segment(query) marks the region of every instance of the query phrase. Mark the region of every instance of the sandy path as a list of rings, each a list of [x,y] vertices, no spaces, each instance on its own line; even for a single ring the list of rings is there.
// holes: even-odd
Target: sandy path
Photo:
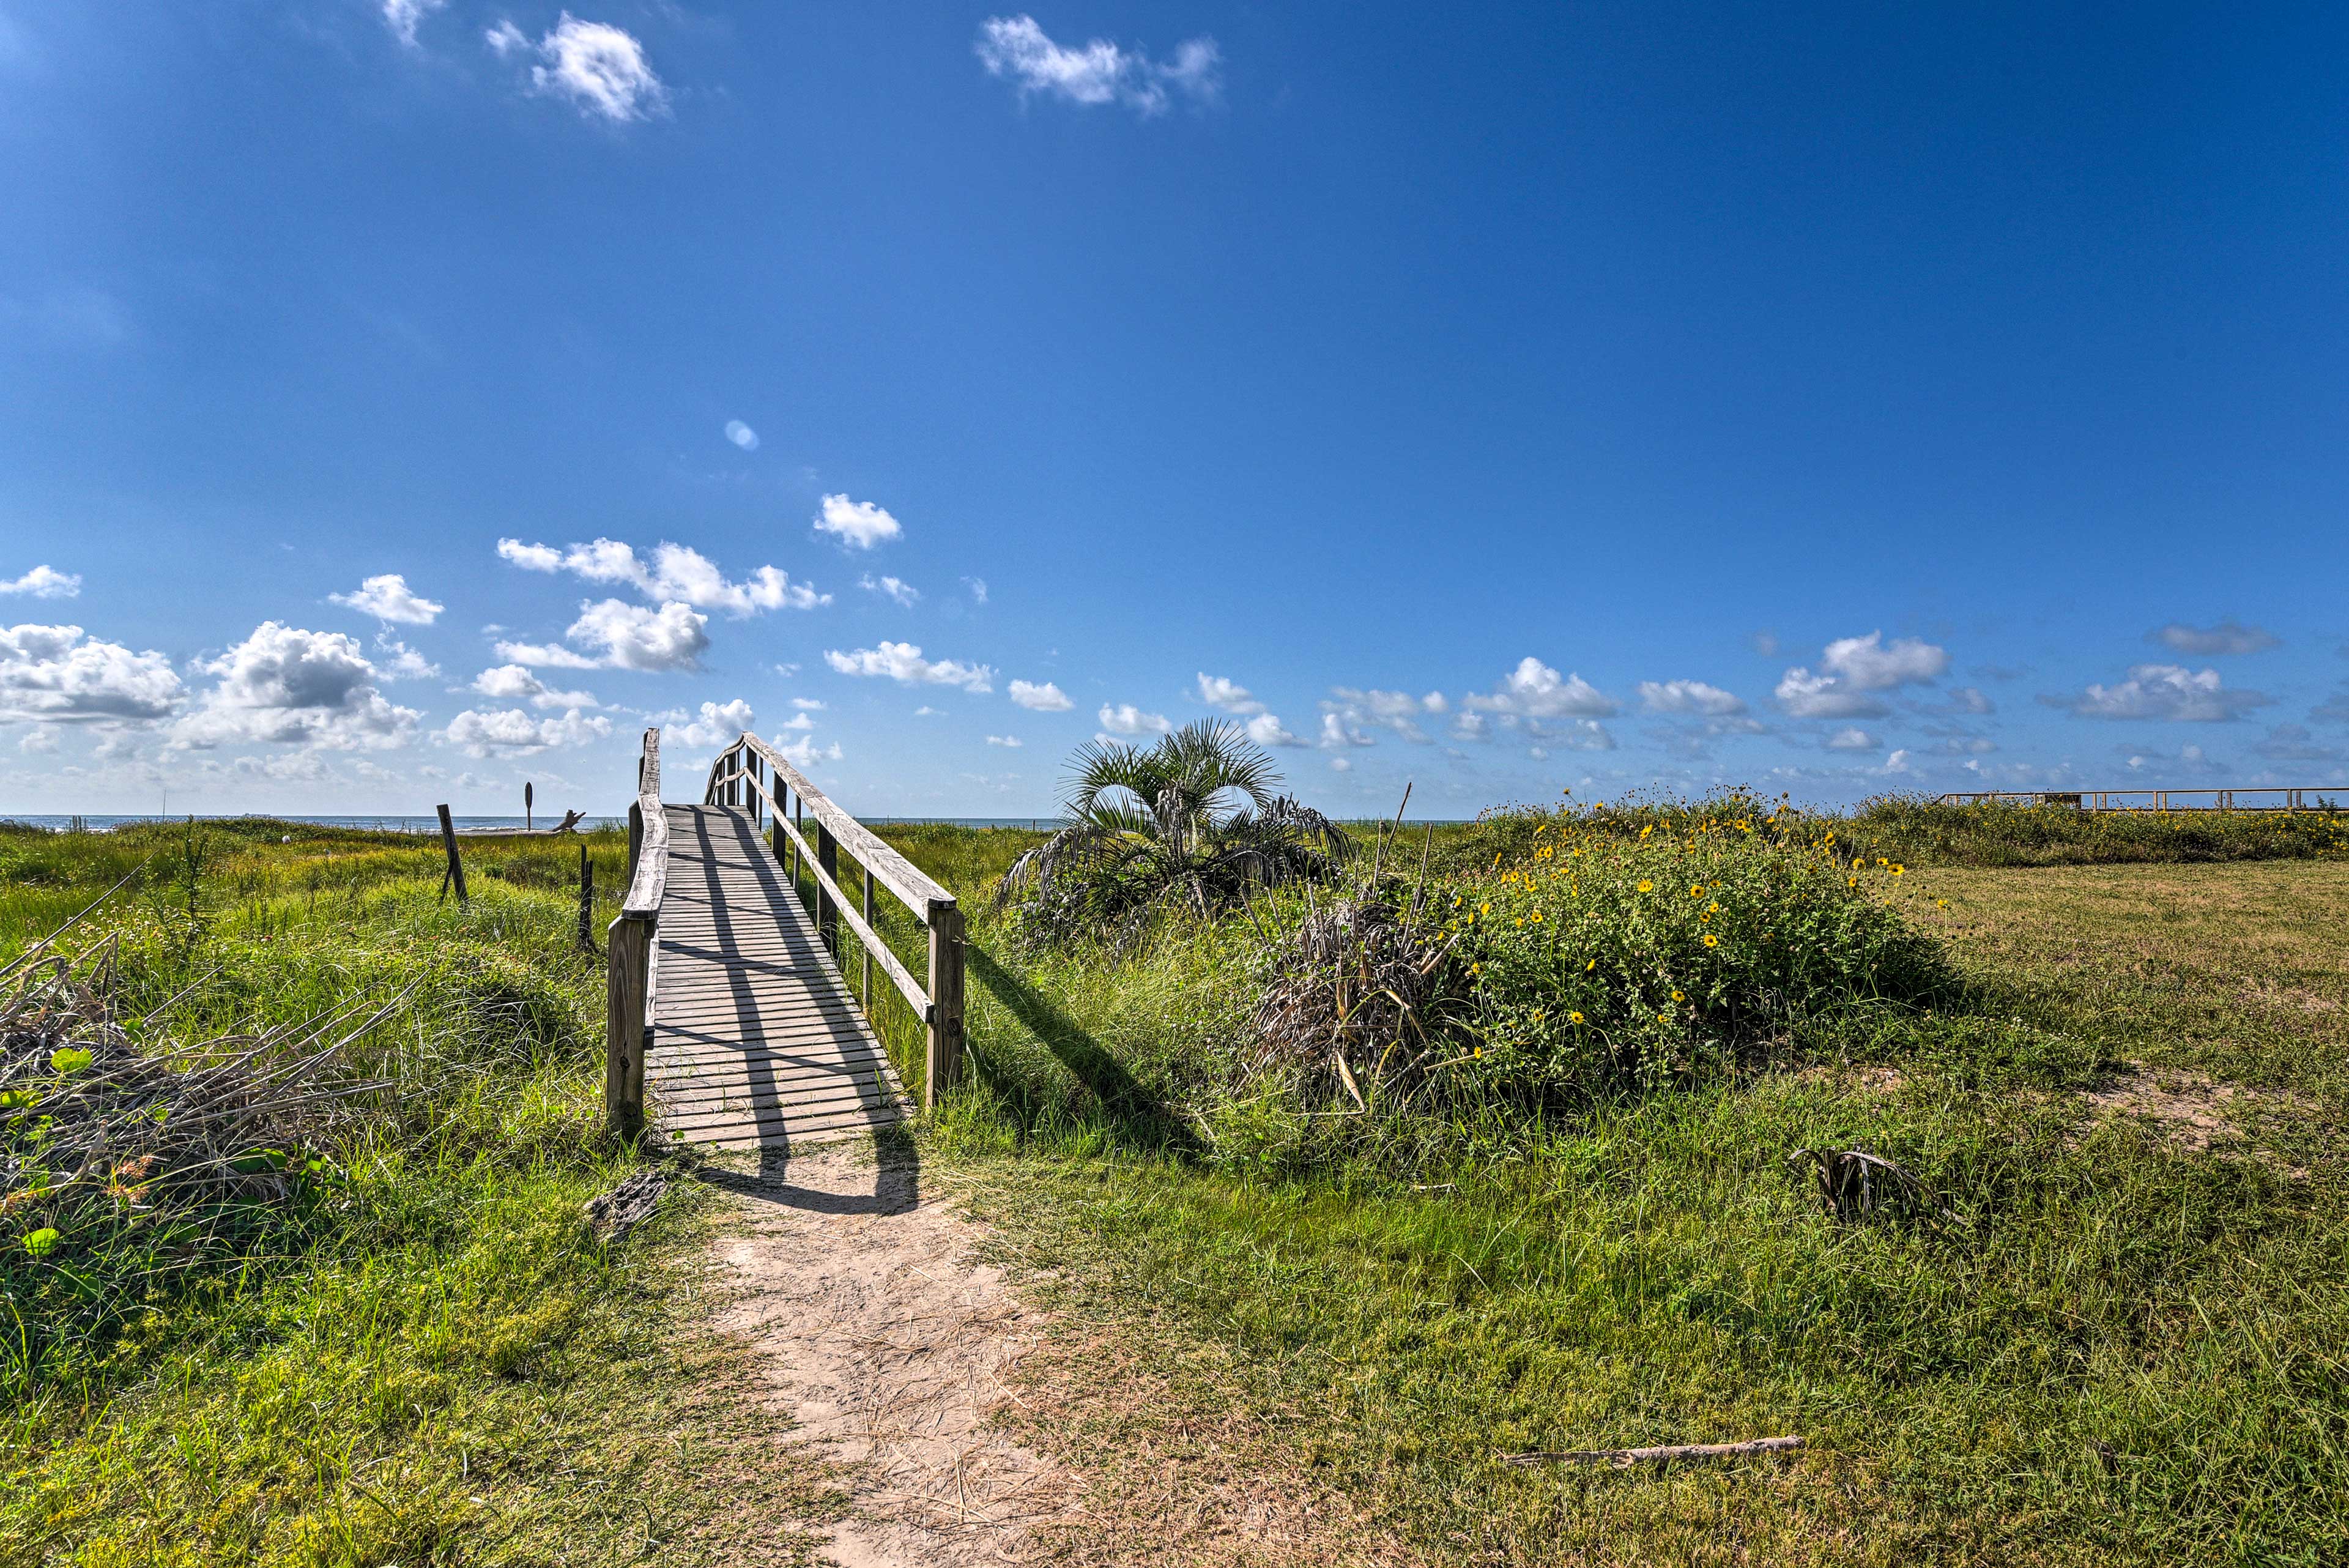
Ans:
[[[798,1438],[842,1462],[854,1517],[837,1528],[829,1553],[844,1568],[949,1568],[1019,1560],[1031,1528],[1067,1517],[1080,1488],[1069,1472],[990,1429],[990,1413],[1016,1397],[1008,1384],[1015,1364],[1037,1344],[1039,1326],[991,1268],[969,1260],[977,1229],[923,1189],[915,1154],[859,1140],[769,1163],[757,1176],[719,1177],[745,1207],[748,1225],[720,1241],[719,1253],[741,1293],[718,1326],[745,1335],[758,1351],[775,1396],[801,1425]]]

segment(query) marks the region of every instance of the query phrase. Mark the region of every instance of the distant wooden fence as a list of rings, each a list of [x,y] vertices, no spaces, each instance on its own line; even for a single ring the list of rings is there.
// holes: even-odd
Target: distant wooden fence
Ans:
[[[926,1109],[960,1077],[964,1051],[964,916],[954,896],[830,799],[769,743],[747,732],[712,761],[703,804],[744,808],[757,822],[762,801],[772,823],[771,846],[795,879],[802,867],[812,871],[818,887],[817,923],[826,947],[838,961],[840,924],[855,932],[864,953],[860,1002],[871,1019],[873,971],[876,963],[925,1024],[926,1042],[923,1097]],[[874,926],[874,898],[876,884],[897,899],[927,931],[927,985],[919,982],[882,938]],[[863,869],[858,898],[840,886],[839,850],[844,846]],[[809,840],[809,816],[813,816],[813,844]]]
[[[2344,791],[2278,786],[2248,789],[2135,790],[2060,792],[1979,792],[1945,794],[1938,797],[1938,805],[2017,804],[2059,806],[2095,812],[2232,811],[2341,811],[2334,798]]]

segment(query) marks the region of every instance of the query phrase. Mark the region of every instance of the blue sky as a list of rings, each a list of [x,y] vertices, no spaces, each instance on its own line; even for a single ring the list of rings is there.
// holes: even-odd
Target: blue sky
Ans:
[[[1073,745],[1225,714],[1271,742],[1297,793],[1331,810],[1464,815],[1494,803],[1744,784],[1826,803],[1890,790],[2348,783],[2349,15],[2336,7],[1405,5],[667,4],[666,0],[254,0],[70,7],[0,0],[0,811],[384,811],[512,809],[526,777],[552,805],[614,809],[647,722],[695,763],[746,722],[867,814],[1044,813]]]

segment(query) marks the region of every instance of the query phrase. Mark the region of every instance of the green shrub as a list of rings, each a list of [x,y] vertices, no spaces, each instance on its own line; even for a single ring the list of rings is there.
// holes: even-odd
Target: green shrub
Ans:
[[[1900,919],[1892,898],[1907,867],[1888,859],[1848,856],[1836,835],[1787,812],[1764,813],[1748,797],[1732,796],[1629,832],[1615,815],[1564,811],[1528,822],[1521,814],[1495,836],[1513,842],[1453,892],[1451,918],[1471,981],[1463,1023],[1472,1044],[1446,1068],[1475,1082],[1515,1091],[1578,1096],[1682,1079],[1703,1063],[1731,1058],[1822,1012],[1871,1001],[1919,1004],[1954,992],[1955,975],[1938,945]]]

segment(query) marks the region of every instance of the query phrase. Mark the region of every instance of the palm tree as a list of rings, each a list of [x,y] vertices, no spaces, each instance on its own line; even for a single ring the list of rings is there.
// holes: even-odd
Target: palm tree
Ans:
[[[1088,933],[1129,940],[1166,907],[1185,907],[1205,916],[1228,908],[1252,887],[1330,878],[1351,848],[1346,835],[1321,815],[1275,791],[1281,779],[1270,758],[1229,722],[1197,722],[1143,748],[1103,741],[1086,744],[1073,753],[1062,805],[1069,825],[1012,863],[996,891],[999,907],[1026,892],[1021,912],[1030,930],[1048,940],[1065,941]]]

